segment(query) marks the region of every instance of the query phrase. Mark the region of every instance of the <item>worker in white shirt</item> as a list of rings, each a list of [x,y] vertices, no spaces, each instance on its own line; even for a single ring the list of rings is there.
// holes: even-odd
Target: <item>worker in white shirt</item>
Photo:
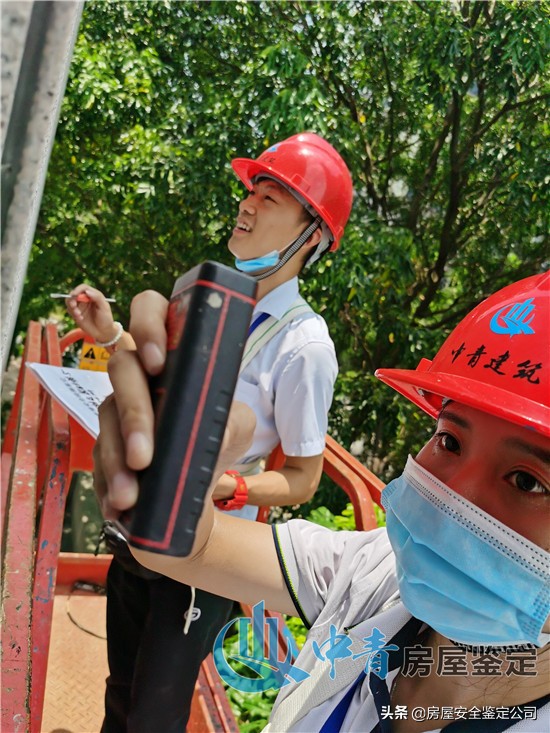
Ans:
[[[256,159],[233,159],[233,169],[249,191],[240,206],[228,247],[235,258],[235,266],[258,280],[257,298],[235,396],[255,413],[256,427],[251,445],[219,479],[213,497],[217,507],[225,513],[255,520],[259,506],[280,506],[300,504],[312,498],[321,476],[328,417],[338,367],[335,352],[325,321],[299,295],[298,275],[325,254],[338,248],[352,205],[352,180],[343,159],[328,142],[314,133],[301,133],[269,147]],[[106,712],[102,733],[180,733],[184,733],[200,664],[212,648],[215,637],[232,610],[232,601],[182,584],[146,571],[122,547],[120,554],[114,546],[115,559],[109,571],[107,626],[110,675],[107,681]],[[77,323],[112,351],[117,351],[117,334],[129,344],[129,335],[105,315],[109,305],[99,292],[80,284],[66,303]],[[261,472],[261,463],[280,442],[286,464],[278,470]],[[80,293],[88,293],[91,302],[84,305],[75,298]],[[153,365],[161,366],[160,355],[152,349]],[[96,326],[101,315],[102,331]],[[132,307],[139,307],[140,296]]]

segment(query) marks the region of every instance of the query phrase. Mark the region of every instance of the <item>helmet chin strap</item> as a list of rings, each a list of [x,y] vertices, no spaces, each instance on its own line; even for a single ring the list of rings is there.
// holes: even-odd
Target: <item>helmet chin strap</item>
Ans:
[[[312,223],[308,225],[302,233],[288,248],[277,264],[270,268],[266,271],[258,275],[252,275],[256,281],[260,281],[274,274],[286,264],[299,250],[309,238],[318,228],[321,224],[321,218],[317,216]]]

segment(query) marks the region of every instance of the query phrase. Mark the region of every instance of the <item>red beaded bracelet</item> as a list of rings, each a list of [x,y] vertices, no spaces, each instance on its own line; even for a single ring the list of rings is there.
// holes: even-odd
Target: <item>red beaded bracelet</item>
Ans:
[[[228,498],[214,501],[215,506],[219,509],[225,511],[240,509],[247,504],[248,498],[248,488],[244,478],[238,471],[232,470],[227,470],[225,474],[232,476],[236,479],[237,485],[233,496]]]

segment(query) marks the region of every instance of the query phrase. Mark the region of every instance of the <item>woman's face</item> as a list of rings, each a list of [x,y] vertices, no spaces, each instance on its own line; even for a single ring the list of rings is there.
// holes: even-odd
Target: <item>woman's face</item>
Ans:
[[[459,494],[499,521],[544,549],[550,552],[550,439],[530,430],[456,402],[450,402],[440,413],[435,434],[422,449],[416,458],[417,462]]]

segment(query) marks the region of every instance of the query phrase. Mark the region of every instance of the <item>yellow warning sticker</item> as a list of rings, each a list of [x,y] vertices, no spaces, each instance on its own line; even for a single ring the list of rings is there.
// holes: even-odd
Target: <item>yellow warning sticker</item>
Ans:
[[[104,348],[88,342],[84,342],[82,346],[82,353],[79,368],[82,369],[97,371],[107,371],[107,363],[110,355],[108,351]]]

